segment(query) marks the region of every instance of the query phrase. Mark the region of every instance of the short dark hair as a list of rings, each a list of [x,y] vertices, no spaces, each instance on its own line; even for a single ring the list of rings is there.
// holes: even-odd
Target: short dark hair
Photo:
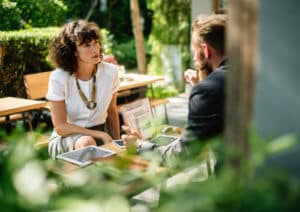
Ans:
[[[199,45],[204,42],[205,42],[212,46],[220,55],[224,55],[225,53],[225,37],[226,19],[226,15],[211,15],[207,16],[199,16],[193,21],[192,28],[192,33],[196,33],[197,37],[197,41]]]
[[[77,71],[77,59],[75,55],[76,49],[76,44],[82,45],[80,44],[88,43],[93,40],[97,40],[101,44],[100,54],[102,54],[102,49],[100,31],[99,27],[93,22],[88,22],[84,20],[78,20],[65,24],[62,28],[58,36],[53,39],[50,45],[49,58],[52,64],[57,68],[61,68],[65,71],[69,72],[71,74]]]

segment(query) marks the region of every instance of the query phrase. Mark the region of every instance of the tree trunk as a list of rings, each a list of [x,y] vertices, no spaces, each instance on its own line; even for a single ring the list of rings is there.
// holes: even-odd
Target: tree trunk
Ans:
[[[144,39],[142,30],[140,13],[138,0],[130,0],[131,17],[132,21],[133,33],[134,33],[136,49],[136,54],[138,66],[138,69],[139,73],[145,74],[147,73],[146,66],[146,59],[144,43]]]
[[[229,69],[226,80],[226,96],[227,100],[226,107],[225,138],[228,145],[236,150],[237,157],[231,159],[230,163],[236,167],[240,167],[242,159],[247,159],[250,153],[249,146],[249,135],[251,126],[253,106],[254,86],[255,79],[256,59],[257,24],[257,0],[241,0],[237,1],[228,1],[228,10],[227,51],[229,59]]]
[[[99,0],[94,0],[85,18],[85,20],[87,20],[88,21],[93,13],[98,1]],[[100,5],[100,2],[99,3]]]

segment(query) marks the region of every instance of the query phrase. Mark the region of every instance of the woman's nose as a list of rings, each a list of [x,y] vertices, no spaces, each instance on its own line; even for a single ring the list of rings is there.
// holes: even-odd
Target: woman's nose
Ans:
[[[91,50],[94,51],[98,51],[100,47],[101,46],[97,43],[95,43],[91,45]]]

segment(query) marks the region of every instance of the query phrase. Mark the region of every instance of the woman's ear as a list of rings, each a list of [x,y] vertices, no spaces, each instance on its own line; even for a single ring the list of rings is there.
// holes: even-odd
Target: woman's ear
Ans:
[[[211,50],[208,44],[204,43],[202,44],[201,45],[203,49],[204,54],[206,59],[210,57],[211,55]]]

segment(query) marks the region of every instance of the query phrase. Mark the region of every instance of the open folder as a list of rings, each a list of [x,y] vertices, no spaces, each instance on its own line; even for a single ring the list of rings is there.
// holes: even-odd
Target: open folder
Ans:
[[[142,136],[142,140],[146,140],[151,138],[152,137],[154,132],[153,131],[152,126],[153,116],[149,100],[148,98],[142,98],[126,104],[120,107],[120,111],[124,121],[124,123],[132,129],[138,131],[140,131]]]
[[[152,126],[153,116],[149,100],[148,98],[142,98],[130,103],[121,106],[120,111],[122,115],[125,124],[134,130],[140,131],[142,136],[142,141],[138,145],[139,151],[150,150],[160,146],[165,146],[179,138],[178,137],[166,135],[158,135],[153,139],[154,133]]]

